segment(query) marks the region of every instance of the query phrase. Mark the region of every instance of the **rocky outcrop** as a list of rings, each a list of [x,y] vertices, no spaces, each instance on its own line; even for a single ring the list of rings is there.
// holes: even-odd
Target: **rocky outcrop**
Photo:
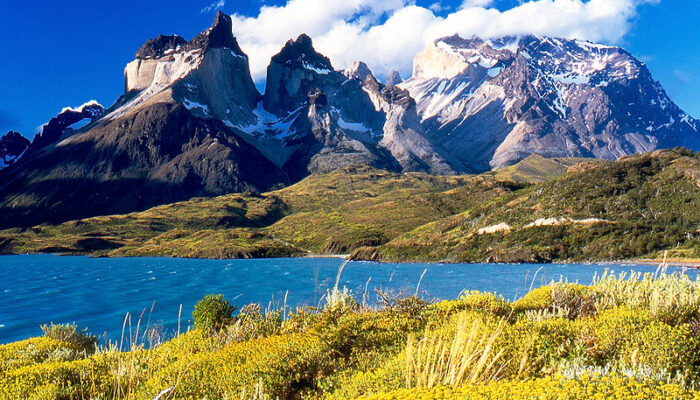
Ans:
[[[28,148],[30,144],[30,141],[18,132],[14,131],[10,131],[1,137],[0,138],[0,169],[1,169],[16,162],[24,153]]]
[[[303,142],[290,157],[283,169],[292,177],[307,173],[324,172],[343,166],[360,163],[402,171],[425,171],[443,174],[466,170],[461,162],[452,157],[426,136],[416,112],[415,104],[406,91],[393,87],[386,87],[376,80],[368,66],[359,60],[343,71],[335,71],[327,58],[317,53],[308,37],[302,34],[297,40],[288,42],[279,54],[273,57],[268,72],[267,86],[263,103],[266,110],[278,115],[292,115],[302,109],[291,128],[295,134],[286,138],[284,147],[289,148]],[[302,98],[301,93],[305,90],[312,94],[319,90],[328,104],[327,108],[312,107],[308,98]]]
[[[29,149],[29,152],[33,152],[48,145],[52,144],[60,140],[61,138],[74,133],[99,118],[103,114],[104,110],[103,106],[93,100],[75,108],[66,107],[56,116],[50,119],[49,122],[43,125],[40,132],[35,136]]]
[[[159,58],[163,56],[179,50],[181,46],[185,45],[188,42],[183,38],[177,35],[160,35],[153,39],[149,39],[136,53],[135,58],[140,59]]]
[[[232,50],[237,55],[245,56],[232,32],[232,22],[231,17],[218,10],[211,27],[195,36],[185,47],[186,50],[199,49],[206,51],[213,48],[223,48]]]
[[[311,38],[302,33],[296,40],[289,40],[278,54],[273,56],[267,71],[266,88],[263,103],[264,109],[278,116],[286,116],[289,112],[303,107],[307,100],[307,94],[313,89],[319,88],[329,96],[334,96],[337,89],[344,79],[342,75],[334,70],[329,59],[314,50]]]
[[[240,48],[232,32],[231,17],[219,12],[215,18],[212,27],[199,34],[190,41],[162,51],[169,46],[155,47],[151,42],[182,43],[178,40],[149,40],[143,48],[155,48],[154,52],[161,56],[144,59],[139,57],[141,50],[137,53],[137,58],[125,67],[125,99],[112,110],[108,118],[114,118],[123,115],[141,105],[154,101],[175,101],[184,105],[196,115],[205,118],[215,118],[227,122],[230,126],[250,124],[256,119],[253,112],[260,97],[250,74],[248,58]]]
[[[405,171],[425,171],[435,174],[451,174],[458,171],[463,172],[468,170],[459,160],[452,156],[439,145],[428,138],[420,122],[416,109],[415,101],[410,97],[408,91],[392,86],[384,89],[382,93],[382,99],[386,102],[387,116],[380,145],[388,150]]]
[[[368,66],[362,61],[356,61],[342,73],[349,79],[355,79],[361,81],[363,81],[372,75],[372,73]]]
[[[385,83],[387,87],[391,87],[399,84],[403,82],[403,80],[398,70],[392,70],[387,76],[385,82]]]

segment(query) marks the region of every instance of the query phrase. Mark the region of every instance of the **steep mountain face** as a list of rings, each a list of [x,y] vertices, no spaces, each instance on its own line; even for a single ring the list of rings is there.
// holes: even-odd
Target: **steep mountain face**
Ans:
[[[253,112],[260,97],[249,72],[248,58],[240,48],[232,33],[231,18],[220,12],[216,17],[212,27],[198,35],[189,42],[178,36],[160,36],[147,42],[136,54],[136,59],[128,64],[125,69],[125,96],[119,101],[107,118],[112,119],[125,115],[141,106],[161,102],[175,102],[183,105],[195,116],[203,118],[214,118],[233,124],[250,123],[255,119]]]
[[[532,154],[554,157],[576,156],[615,159],[621,156],[676,146],[700,149],[698,122],[679,109],[669,98],[658,82],[654,81],[645,65],[623,49],[580,41],[527,36],[519,38],[508,37],[490,41],[453,36],[437,40],[415,58],[412,78],[400,84],[416,101],[422,124],[432,139],[441,144],[467,165],[479,171],[512,164]]]
[[[72,121],[58,118],[55,130],[43,130],[40,148],[34,146],[17,162],[0,172],[0,212],[3,216],[1,226],[25,226],[45,222],[56,222],[96,215],[126,212],[198,196],[208,196],[249,189],[265,190],[289,181],[284,173],[227,125],[253,121],[255,107],[260,97],[250,77],[247,59],[232,36],[230,17],[218,13],[212,27],[188,42],[178,37],[159,37],[146,43],[125,70],[125,94],[98,119],[77,131],[65,131]]]
[[[0,169],[14,163],[17,159],[23,155],[30,145],[30,141],[23,136],[18,132],[14,131],[10,131],[1,137],[0,138]]]
[[[416,113],[415,104],[407,96],[396,96],[397,89],[387,88],[376,80],[365,63],[357,62],[344,71],[336,71],[326,57],[316,52],[309,37],[301,34],[296,40],[289,40],[279,54],[273,56],[268,70],[265,94],[256,111],[259,119],[254,124],[238,127],[248,134],[251,142],[285,171],[293,181],[311,173],[328,172],[340,167],[360,163],[393,170],[415,171],[419,170],[443,174],[463,170],[463,165],[430,140],[420,124]]]

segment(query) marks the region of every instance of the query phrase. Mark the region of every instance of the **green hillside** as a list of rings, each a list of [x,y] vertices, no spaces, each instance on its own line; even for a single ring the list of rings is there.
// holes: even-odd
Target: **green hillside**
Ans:
[[[660,250],[671,250],[671,256],[691,258],[700,256],[700,159],[697,155],[680,149],[624,158],[612,163],[582,165],[566,175],[499,197],[456,215],[433,222],[401,236],[375,249],[363,248],[354,257],[398,261],[452,261],[543,262],[559,260],[615,260],[649,256],[658,258]]]
[[[285,257],[309,254],[353,254],[353,258],[392,261],[504,261],[607,260],[658,256],[661,251],[670,250],[673,257],[697,258],[700,253],[697,239],[700,220],[699,156],[684,150],[668,150],[608,162],[580,159],[547,159],[534,155],[515,165],[480,175],[464,176],[433,176],[421,173],[399,174],[364,166],[348,167],[323,175],[313,175],[297,184],[274,192],[233,194],[211,198],[198,198],[129,214],[89,218],[54,226],[44,225],[23,229],[0,230],[0,253],[59,253],[107,256],[170,256],[207,258]]]

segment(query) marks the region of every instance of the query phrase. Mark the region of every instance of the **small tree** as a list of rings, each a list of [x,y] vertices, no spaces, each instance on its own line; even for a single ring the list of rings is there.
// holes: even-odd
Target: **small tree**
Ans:
[[[222,294],[208,294],[201,299],[195,306],[192,314],[195,326],[198,329],[213,331],[218,331],[227,325],[231,323],[236,307],[231,304],[226,300],[224,300]]]

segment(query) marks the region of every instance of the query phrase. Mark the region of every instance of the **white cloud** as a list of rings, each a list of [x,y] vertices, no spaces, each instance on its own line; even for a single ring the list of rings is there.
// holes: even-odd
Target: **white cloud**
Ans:
[[[673,74],[676,78],[685,83],[688,83],[692,81],[692,75],[687,72],[683,70],[677,69],[673,69]]]
[[[200,10],[200,13],[204,14],[207,13],[223,8],[225,5],[225,0],[219,0],[212,3],[208,6]]]
[[[428,8],[430,10],[436,13],[440,13],[441,12],[450,10],[451,8],[450,6],[444,5],[440,2],[436,2],[431,4]]]
[[[495,2],[492,0],[464,0],[461,6],[460,7],[462,10],[463,8],[480,7],[485,8],[490,6]]]
[[[233,29],[243,49],[250,57],[251,71],[256,81],[264,80],[270,57],[277,53],[286,41],[304,32],[313,38],[315,49],[330,58],[335,68],[345,68],[358,59],[365,61],[380,79],[392,69],[398,69],[404,77],[410,76],[413,57],[429,43],[437,38],[457,33],[465,37],[478,36],[486,38],[530,33],[543,35],[583,39],[608,43],[619,43],[627,33],[640,5],[648,3],[655,3],[660,0],[530,0],[503,11],[490,7],[492,0],[465,0],[460,8],[441,17],[431,9],[418,6],[411,0],[290,0],[283,6],[263,6],[256,17],[233,15]]]

